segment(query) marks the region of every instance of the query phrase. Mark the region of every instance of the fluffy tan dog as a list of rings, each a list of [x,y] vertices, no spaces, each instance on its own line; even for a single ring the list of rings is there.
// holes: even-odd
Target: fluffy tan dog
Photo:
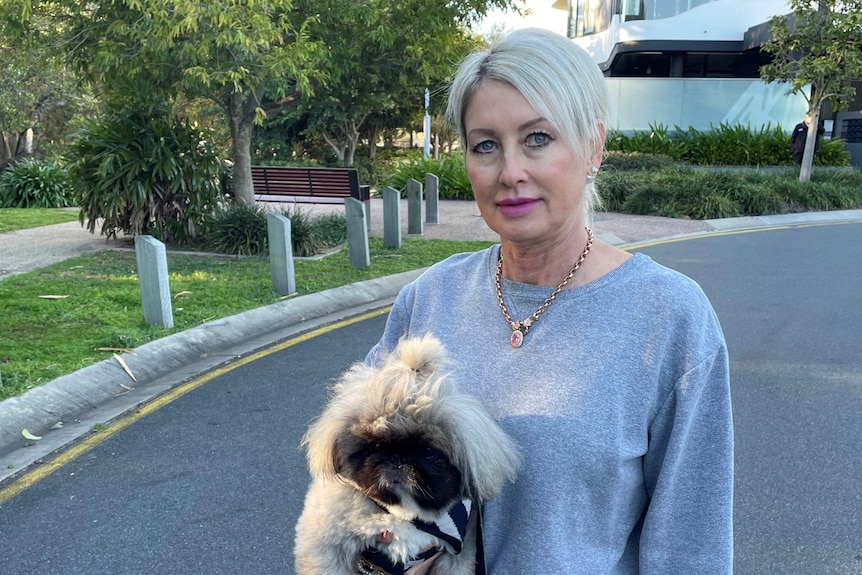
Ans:
[[[335,384],[330,401],[304,438],[312,481],[296,529],[295,552],[297,575],[346,575],[383,569],[373,556],[402,570],[427,549],[445,551],[435,562],[431,573],[452,575],[475,574],[476,534],[476,508],[498,494],[507,480],[512,480],[521,461],[516,446],[474,397],[460,391],[447,375],[444,346],[432,336],[402,340],[393,355],[376,368],[357,363]],[[382,533],[388,543],[381,543]]]

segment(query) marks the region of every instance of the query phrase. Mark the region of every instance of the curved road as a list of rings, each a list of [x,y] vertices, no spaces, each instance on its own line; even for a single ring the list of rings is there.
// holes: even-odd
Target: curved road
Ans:
[[[325,386],[351,363],[362,359],[381,332],[386,315],[379,311],[279,344],[261,353],[183,385],[130,416],[113,423],[17,481],[0,486],[0,572],[14,574],[80,575],[145,573],[194,575],[292,573],[292,536],[308,480],[298,439],[325,399]],[[690,275],[703,286],[718,312],[730,347],[736,440],[736,574],[862,574],[862,268],[862,223],[853,223],[707,236],[637,248],[660,262]]]

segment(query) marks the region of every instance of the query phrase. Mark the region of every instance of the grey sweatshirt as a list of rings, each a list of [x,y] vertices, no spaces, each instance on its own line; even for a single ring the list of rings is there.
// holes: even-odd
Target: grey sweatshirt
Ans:
[[[522,449],[526,460],[516,480],[484,508],[485,548],[489,574],[706,574],[732,572],[733,443],[727,353],[720,326],[702,290],[692,280],[638,253],[612,272],[584,286],[563,291],[530,330],[521,348],[510,347],[508,326],[497,303],[493,279],[499,246],[479,252],[454,256],[434,266],[399,293],[380,343],[369,353],[368,362],[395,346],[402,336],[432,333],[447,346],[457,383],[477,396]],[[502,291],[511,315],[517,322],[532,314],[553,290],[502,279]]]

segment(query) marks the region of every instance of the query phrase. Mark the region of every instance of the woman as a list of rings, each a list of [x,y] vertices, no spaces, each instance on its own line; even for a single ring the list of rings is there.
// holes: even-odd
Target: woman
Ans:
[[[467,170],[483,220],[500,236],[500,245],[480,252],[458,255],[436,265],[399,293],[380,343],[370,352],[368,362],[394,347],[401,336],[432,333],[447,345],[459,382],[478,397],[524,450],[525,463],[516,481],[484,509],[484,545],[488,572],[494,575],[540,573],[729,573],[732,568],[732,433],[726,348],[715,313],[695,282],[640,255],[624,252],[595,238],[587,226],[596,197],[592,182],[601,162],[608,117],[608,94],[602,75],[589,57],[569,40],[546,30],[516,30],[490,49],[466,58],[450,88],[449,111],[465,149]]]

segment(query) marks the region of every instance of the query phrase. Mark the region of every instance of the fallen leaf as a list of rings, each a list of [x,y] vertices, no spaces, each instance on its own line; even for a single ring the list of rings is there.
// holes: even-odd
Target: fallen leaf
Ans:
[[[64,424],[63,423],[62,421],[59,421],[50,428],[53,430],[55,430],[62,429]]]
[[[42,439],[42,437],[41,436],[37,436],[33,434],[26,429],[23,429],[21,433],[24,438],[30,440],[34,440],[34,441]]]
[[[40,295],[39,298],[46,299],[65,299],[69,297],[68,295]]]
[[[136,355],[134,348],[123,348],[103,347],[95,348],[95,351],[101,351],[120,352],[127,353],[132,355]]]
[[[133,381],[137,381],[134,375],[122,357],[114,353],[113,356],[118,363],[129,376]]]
[[[174,300],[176,300],[182,297],[186,297],[192,294],[192,292],[190,291],[181,291],[174,295]]]

